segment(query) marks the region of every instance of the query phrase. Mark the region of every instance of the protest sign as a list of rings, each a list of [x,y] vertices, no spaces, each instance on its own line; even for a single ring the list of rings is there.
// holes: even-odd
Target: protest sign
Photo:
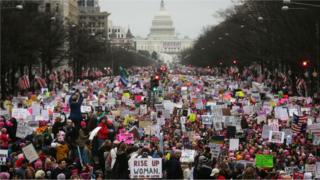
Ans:
[[[281,107],[276,107],[275,110],[275,118],[282,120],[289,120],[289,118],[287,108]]]
[[[91,112],[91,106],[81,106],[81,113],[86,113]]]
[[[297,108],[291,108],[287,109],[289,110],[289,116],[292,117],[293,117],[294,113],[295,115],[299,115],[298,110]]]
[[[49,114],[48,110],[45,109],[41,111],[41,114],[42,120],[48,121],[49,119]]]
[[[38,158],[39,160],[39,156],[34,147],[33,144],[29,144],[22,148],[22,150],[25,156],[29,162],[30,163],[31,163],[37,160]]]
[[[244,113],[250,115],[254,112],[253,109],[254,111],[253,106],[244,106],[243,109]]]
[[[40,115],[41,107],[39,103],[33,103],[32,106],[32,116]]]
[[[285,170],[286,174],[290,175],[294,175],[292,174],[299,169],[297,166],[291,166],[289,167],[285,167]]]
[[[320,178],[320,161],[319,161],[317,162],[316,163],[316,169],[315,174],[315,178]]]
[[[182,151],[180,161],[184,163],[189,163],[194,162],[194,158],[196,154],[195,150],[185,149],[183,150]]]
[[[284,134],[285,134],[284,132],[276,131],[270,131],[269,134],[269,142],[276,143],[283,143],[284,141]]]
[[[213,156],[214,157],[218,157],[220,153],[221,149],[220,145],[218,144],[213,143],[209,143],[209,146],[211,150],[211,152]]]
[[[262,138],[264,139],[268,139],[269,137],[270,131],[272,130],[270,126],[266,125],[263,126],[262,134]]]
[[[8,150],[6,150],[2,149],[1,151],[0,149],[0,165],[6,165],[6,160],[8,156]]]
[[[229,139],[229,151],[237,151],[239,148],[239,139]]]
[[[305,172],[312,172],[310,173],[315,174],[316,170],[316,164],[305,164]]]
[[[13,108],[12,111],[12,117],[13,117],[19,120],[24,119],[26,119],[29,114],[28,110],[27,109],[19,108]]]
[[[16,137],[21,138],[22,138],[22,139],[31,134],[32,134],[33,130],[32,129],[28,124],[29,123],[25,122],[19,121],[17,126]]]
[[[117,139],[118,141],[123,142],[126,144],[133,144],[134,142],[134,134],[132,133],[121,133],[117,135]]]
[[[220,122],[214,122],[214,128],[216,131],[220,131],[223,130],[222,123]]]
[[[89,134],[90,134],[89,139],[89,140],[93,140],[94,138],[97,134],[101,128],[102,127],[96,127],[96,128],[92,130]]]
[[[279,126],[278,119],[269,119],[268,122],[268,126],[270,126],[272,131],[279,131]]]
[[[212,124],[213,116],[211,115],[202,115],[201,118],[203,124],[207,125],[211,125]]]
[[[130,161],[129,160],[130,168],[130,178],[136,178],[134,179],[143,178],[158,178],[156,179],[162,178],[162,159],[160,158],[135,158]]]
[[[255,160],[256,166],[256,167],[261,168],[272,168],[273,166],[273,155],[266,155],[260,154],[256,154]]]

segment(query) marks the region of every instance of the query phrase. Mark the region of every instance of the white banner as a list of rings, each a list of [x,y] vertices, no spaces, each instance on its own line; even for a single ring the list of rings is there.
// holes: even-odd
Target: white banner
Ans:
[[[162,159],[160,158],[135,158],[129,162],[130,164],[130,178],[162,178]]]
[[[8,150],[0,150],[0,165],[6,165],[6,160],[8,156]]]
[[[33,144],[30,144],[22,148],[22,150],[25,156],[29,162],[30,163],[31,163],[37,160],[38,158],[39,160],[39,156],[34,147]]]

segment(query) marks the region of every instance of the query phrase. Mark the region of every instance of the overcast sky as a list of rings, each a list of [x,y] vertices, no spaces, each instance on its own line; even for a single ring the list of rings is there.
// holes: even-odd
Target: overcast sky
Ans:
[[[205,27],[215,25],[222,20],[214,16],[218,10],[223,10],[233,5],[232,0],[164,0],[166,9],[172,17],[174,25],[176,29],[176,33],[179,33],[180,37],[188,36],[192,38],[195,38],[199,36]],[[129,26],[134,35],[137,36],[146,37],[149,32],[154,14],[160,9],[160,4],[161,0],[98,0],[102,11],[107,11],[112,14],[109,17],[112,21],[114,25],[118,25],[126,27]]]

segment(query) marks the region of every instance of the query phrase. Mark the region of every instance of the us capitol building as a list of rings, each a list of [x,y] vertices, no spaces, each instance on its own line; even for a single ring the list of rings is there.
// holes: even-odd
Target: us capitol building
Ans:
[[[160,11],[156,13],[154,17],[152,22],[152,26],[149,34],[147,38],[136,38],[135,41],[136,50],[148,51],[151,53],[154,51],[158,53],[171,54],[177,54],[183,50],[189,48],[191,48],[193,44],[193,40],[187,37],[181,39],[177,37],[173,23],[171,17],[165,8],[164,2],[165,1],[161,0],[161,4]]]

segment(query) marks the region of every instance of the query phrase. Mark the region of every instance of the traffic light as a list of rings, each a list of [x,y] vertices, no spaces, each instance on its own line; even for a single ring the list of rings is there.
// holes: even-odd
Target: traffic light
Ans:
[[[151,85],[151,90],[154,92],[158,90],[159,83],[160,77],[161,76],[157,75],[156,76],[151,78],[151,83],[150,81]]]
[[[302,65],[305,69],[308,65],[308,61],[304,60],[302,63]]]

